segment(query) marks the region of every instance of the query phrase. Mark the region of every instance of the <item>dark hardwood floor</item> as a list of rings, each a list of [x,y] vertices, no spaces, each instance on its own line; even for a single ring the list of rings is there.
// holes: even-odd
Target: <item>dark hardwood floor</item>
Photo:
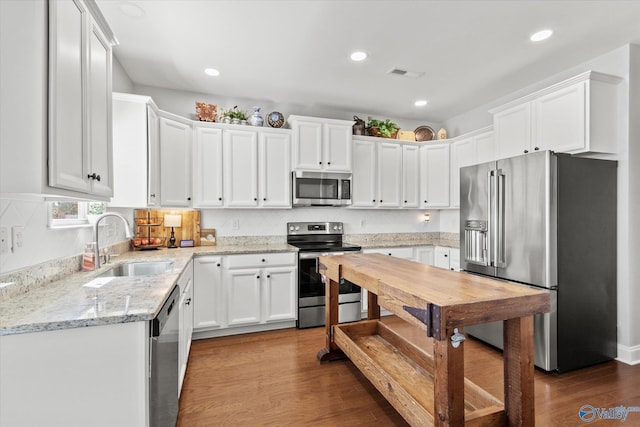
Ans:
[[[405,422],[349,360],[320,364],[316,359],[316,353],[324,345],[324,328],[303,330],[292,329],[194,341],[180,401],[178,427],[220,426],[407,426]],[[640,365],[632,366],[612,361],[592,367],[562,374],[550,374],[540,370],[535,372],[536,426],[577,426],[586,425],[577,414],[584,404],[595,408],[640,407]],[[469,338],[465,343],[465,376],[501,400],[503,387],[501,352]],[[383,320],[416,341],[429,345],[422,332],[391,316]],[[596,419],[587,425],[615,425],[640,426],[640,412],[630,412],[626,421]]]

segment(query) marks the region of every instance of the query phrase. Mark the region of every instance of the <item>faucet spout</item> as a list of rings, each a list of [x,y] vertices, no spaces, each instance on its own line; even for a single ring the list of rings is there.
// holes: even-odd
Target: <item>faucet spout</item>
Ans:
[[[99,238],[99,224],[102,219],[106,217],[112,216],[120,218],[123,222],[125,226],[125,238],[132,238],[133,234],[130,227],[128,222],[125,217],[118,213],[114,212],[106,212],[98,217],[94,226],[95,236],[96,262],[96,269],[101,267],[100,255]]]

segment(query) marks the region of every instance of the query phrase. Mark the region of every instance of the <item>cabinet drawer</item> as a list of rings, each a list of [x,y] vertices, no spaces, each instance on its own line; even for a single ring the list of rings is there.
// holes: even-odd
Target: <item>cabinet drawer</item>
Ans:
[[[414,259],[413,248],[411,247],[397,247],[393,248],[385,248],[367,249],[363,250],[363,253],[379,253],[391,256],[398,258],[412,260]]]
[[[295,252],[288,252],[286,253],[270,253],[254,254],[232,255],[227,256],[227,268],[231,269],[236,268],[261,267],[269,266],[296,265],[296,256]]]

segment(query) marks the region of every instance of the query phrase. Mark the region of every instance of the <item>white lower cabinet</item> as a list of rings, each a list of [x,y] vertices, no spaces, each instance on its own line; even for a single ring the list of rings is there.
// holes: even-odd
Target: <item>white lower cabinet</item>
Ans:
[[[194,271],[194,302],[195,306],[194,329],[197,338],[228,335],[294,326],[297,315],[297,257],[295,251],[285,253],[270,253],[196,257]]]
[[[223,301],[224,297],[222,286],[222,256],[203,256],[194,258],[194,331],[217,329],[223,327],[225,323],[223,319],[225,318]]]
[[[178,393],[180,394],[186,370],[191,345],[193,329],[193,263],[190,262],[181,276],[178,280],[178,285],[180,288],[179,311],[179,351],[178,356],[179,376]]]
[[[428,265],[434,265],[434,254],[435,250],[433,246],[426,246],[422,247],[414,247],[414,260],[417,262]]]
[[[149,426],[149,416],[147,408],[149,372],[149,321],[124,323],[0,336],[0,426],[52,426],[79,427],[89,425],[96,427],[127,426]]]
[[[434,257],[434,265],[437,267],[458,271],[460,270],[459,253],[459,249],[456,248],[440,247],[439,246],[435,248]]]

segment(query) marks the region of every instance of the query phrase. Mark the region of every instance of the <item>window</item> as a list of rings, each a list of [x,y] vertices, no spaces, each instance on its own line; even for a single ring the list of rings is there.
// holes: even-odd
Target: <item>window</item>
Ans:
[[[100,215],[106,211],[106,204],[103,202],[68,202],[57,201],[48,203],[49,217],[49,227],[54,228],[88,225],[90,215]]]

